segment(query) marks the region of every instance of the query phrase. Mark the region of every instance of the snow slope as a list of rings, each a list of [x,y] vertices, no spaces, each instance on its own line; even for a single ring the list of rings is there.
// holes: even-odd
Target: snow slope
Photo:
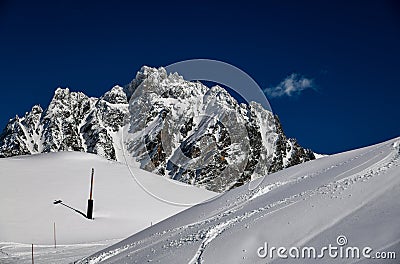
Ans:
[[[78,263],[214,263],[377,263],[399,263],[400,253],[400,137],[380,144],[322,158],[292,167],[256,180],[227,192],[213,200],[195,206],[159,223],[81,261]],[[347,237],[347,246],[363,248],[367,246],[372,248],[374,253],[381,251],[397,253],[397,260],[356,259],[330,258],[327,253],[323,259],[281,259],[276,256],[263,258],[257,256],[257,250],[266,243],[271,247],[314,247],[318,250],[330,244],[338,246],[337,238],[342,235]]]
[[[57,243],[61,245],[76,245],[63,248],[65,250],[84,248],[92,249],[85,252],[86,256],[100,249],[95,245],[104,247],[117,241],[111,239],[122,239],[187,208],[192,204],[200,202],[212,197],[216,194],[206,190],[176,182],[142,170],[138,168],[130,167],[136,178],[132,177],[126,165],[105,159],[93,154],[74,152],[61,152],[0,159],[0,263],[6,262],[8,253],[8,259],[15,259],[13,253],[26,246],[12,243],[43,245],[53,245],[53,226],[56,222]],[[89,220],[80,214],[60,204],[54,206],[53,201],[60,198],[65,204],[86,214],[86,206],[89,193],[89,189],[91,168],[95,168],[94,185],[94,220]],[[158,199],[148,194],[139,184],[160,197]],[[185,203],[186,205],[176,205],[164,202],[159,199],[165,199],[174,203]],[[22,263],[17,261],[9,263]],[[84,244],[81,248],[78,244]]]

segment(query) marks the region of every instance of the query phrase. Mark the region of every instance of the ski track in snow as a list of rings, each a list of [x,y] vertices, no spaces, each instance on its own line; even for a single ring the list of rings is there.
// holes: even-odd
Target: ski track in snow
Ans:
[[[289,180],[275,183],[256,188],[238,196],[236,200],[221,210],[215,215],[194,223],[156,233],[146,238],[102,254],[84,262],[92,264],[97,263],[115,256],[124,251],[129,250],[130,255],[151,248],[151,252],[156,251],[152,248],[159,243],[168,242],[161,247],[165,250],[175,248],[194,243],[200,243],[192,258],[187,262],[190,264],[199,264],[203,263],[203,255],[206,250],[213,242],[220,235],[239,223],[247,219],[251,220],[253,224],[265,217],[316,195],[325,195],[332,199],[338,198],[343,191],[349,188],[354,184],[367,181],[373,177],[378,176],[393,166],[399,166],[399,162],[400,150],[387,152],[382,150],[388,148],[388,144],[392,145],[394,149],[399,148],[395,143],[385,143],[377,146],[368,151],[364,151],[347,160],[342,161],[321,170],[294,178]],[[266,206],[248,211],[242,210],[245,203],[257,199],[270,192],[281,187],[292,184],[296,184],[302,181],[310,180],[321,174],[326,173],[331,170],[340,168],[358,161],[359,160],[363,161],[361,163],[343,171],[339,174],[331,178],[328,183],[311,188],[265,205]],[[299,242],[303,244],[310,240],[324,230],[319,229],[314,233],[304,238]],[[165,239],[166,236],[180,238],[172,240]],[[339,221],[347,215],[344,215],[336,221]]]
[[[366,174],[352,180],[348,178],[343,179],[336,183],[336,182],[332,185],[322,186],[317,189],[304,192],[286,198],[275,203],[270,204],[263,208],[260,208],[243,215],[242,217],[236,217],[232,219],[227,220],[209,229],[207,233],[206,238],[202,243],[200,247],[196,253],[194,258],[188,264],[202,264],[202,254],[207,246],[219,235],[227,229],[239,222],[243,221],[244,219],[252,217],[254,215],[282,204],[287,204],[274,210],[261,215],[253,219],[253,223],[266,216],[288,207],[300,201],[299,199],[307,194],[307,198],[319,193],[326,194],[324,193],[331,192],[333,195],[340,186],[339,182],[343,182],[346,187],[342,187],[345,189],[348,188],[350,184],[353,184],[359,180],[370,176],[370,174]],[[274,189],[291,182],[300,181],[311,176],[302,176],[292,181],[284,182],[283,183],[279,182],[276,184],[272,184],[265,187],[261,190],[267,189],[269,190],[260,194],[258,192],[252,196],[251,196],[250,200],[258,197]],[[372,160],[380,154],[377,155],[356,167],[360,167],[365,164]],[[353,168],[349,170],[342,173],[335,178],[355,169]]]

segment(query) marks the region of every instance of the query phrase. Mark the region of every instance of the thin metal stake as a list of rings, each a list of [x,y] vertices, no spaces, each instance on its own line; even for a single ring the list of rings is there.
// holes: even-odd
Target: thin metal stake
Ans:
[[[54,234],[54,248],[56,248],[56,225],[55,221],[53,226]]]

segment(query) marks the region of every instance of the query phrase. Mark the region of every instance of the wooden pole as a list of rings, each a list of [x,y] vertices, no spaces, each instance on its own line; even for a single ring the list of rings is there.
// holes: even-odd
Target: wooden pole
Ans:
[[[89,219],[93,219],[93,189],[94,173],[94,168],[92,168],[91,180],[90,193],[90,197],[88,201],[87,214],[87,218]]]
[[[54,234],[54,248],[56,248],[56,225],[55,221],[53,226]]]
[[[34,258],[33,247],[33,243],[32,246],[32,251],[31,249],[32,255],[32,264],[34,264]]]

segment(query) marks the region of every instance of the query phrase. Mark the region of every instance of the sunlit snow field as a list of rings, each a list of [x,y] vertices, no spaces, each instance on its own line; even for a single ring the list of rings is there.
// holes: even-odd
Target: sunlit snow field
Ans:
[[[134,180],[125,165],[105,160],[94,155],[79,153],[57,153],[4,159],[0,160],[1,176],[0,263],[31,263],[31,242],[35,245],[35,263],[68,263],[81,259],[78,263],[240,263],[298,263],[398,263],[400,242],[400,137],[376,145],[325,157],[289,168],[256,180],[220,195],[190,186],[174,183],[169,180],[133,167],[132,171],[139,176]],[[338,236],[346,236],[348,246],[371,247],[374,252],[395,252],[398,259],[377,260],[364,258],[354,259],[331,258],[313,259],[305,258],[297,259],[263,258],[257,255],[258,249],[265,245],[280,247],[314,247],[318,249],[329,244],[337,245]],[[56,198],[79,210],[85,211],[89,188],[91,167],[96,167],[94,194],[95,205],[94,220],[89,220],[65,207],[51,203]],[[138,182],[165,199],[176,202],[201,203],[192,207],[172,205],[156,199],[141,188]],[[56,221],[58,247],[53,249],[53,225]]]
[[[383,143],[347,152],[329,156],[292,167],[259,179],[225,193],[208,202],[195,206],[130,237],[84,260],[79,263],[187,263],[191,264],[204,263],[318,263],[399,263],[400,233],[400,139],[398,138]],[[379,260],[362,256],[348,259],[339,257],[334,258],[326,254],[321,258],[278,258],[275,251],[274,257],[258,255],[258,249],[268,243],[269,247],[299,248],[314,247],[320,255],[320,249],[325,246],[337,246],[344,241],[342,248],[351,247],[370,247],[372,251],[371,256],[378,252],[397,253],[397,259]]]

